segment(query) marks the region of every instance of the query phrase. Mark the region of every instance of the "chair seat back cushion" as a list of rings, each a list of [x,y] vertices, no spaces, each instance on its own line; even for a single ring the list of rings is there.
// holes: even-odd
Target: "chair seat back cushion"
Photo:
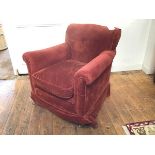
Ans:
[[[113,45],[114,30],[109,30],[107,27],[93,24],[71,24],[68,28],[66,32],[66,41],[70,48],[70,51],[71,59],[74,59],[79,61],[88,63],[90,61],[94,58],[104,50],[111,50]]]

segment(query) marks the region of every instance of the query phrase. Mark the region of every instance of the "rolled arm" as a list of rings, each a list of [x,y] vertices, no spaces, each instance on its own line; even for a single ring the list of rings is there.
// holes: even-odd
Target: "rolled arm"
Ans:
[[[104,51],[99,55],[83,67],[76,72],[74,76],[75,78],[75,79],[79,78],[84,80],[88,86],[89,85],[94,81],[105,71],[107,67],[111,65],[114,57],[116,53],[115,51],[107,50],[108,51]]]
[[[23,59],[26,63],[28,67],[29,72],[32,73],[33,73],[43,68],[53,64],[59,61],[64,60],[68,58],[68,47],[66,43],[62,43],[64,44],[61,44],[48,48],[40,50],[35,51],[27,52],[23,54]]]

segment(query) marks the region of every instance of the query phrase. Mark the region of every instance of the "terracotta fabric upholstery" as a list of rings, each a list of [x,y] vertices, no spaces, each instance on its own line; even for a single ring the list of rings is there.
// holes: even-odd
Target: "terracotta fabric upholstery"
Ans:
[[[73,84],[74,76],[75,72],[85,65],[85,63],[73,60],[66,60],[55,64],[45,68],[33,74],[32,77],[35,83],[36,87],[40,88],[49,93],[61,98],[69,98],[73,97],[73,89],[74,91]]]
[[[50,110],[59,116],[64,119],[78,124],[85,125],[97,126],[96,118],[99,111],[106,97],[110,95],[110,85],[109,80],[113,58],[115,57],[117,44],[118,44],[121,34],[121,30],[117,28],[110,30],[106,27],[98,25],[92,24],[72,24],[67,27],[65,42],[59,45],[45,49],[34,51],[27,52],[23,54],[23,58],[27,65],[32,89],[31,96],[35,103]]]

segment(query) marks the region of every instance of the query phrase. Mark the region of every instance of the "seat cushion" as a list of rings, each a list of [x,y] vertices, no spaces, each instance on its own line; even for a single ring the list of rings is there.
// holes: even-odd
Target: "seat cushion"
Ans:
[[[35,73],[32,77],[34,81],[36,87],[37,87],[45,91],[58,97],[68,99],[72,97],[73,97],[74,90],[73,87],[73,77],[76,71],[80,69],[81,67],[85,65],[86,64],[75,60],[66,60],[55,64],[45,68]]]

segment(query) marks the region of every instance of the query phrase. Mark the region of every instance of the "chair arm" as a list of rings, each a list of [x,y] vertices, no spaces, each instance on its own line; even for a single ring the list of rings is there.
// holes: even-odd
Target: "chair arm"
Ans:
[[[105,71],[107,67],[111,65],[114,57],[116,53],[115,51],[107,50],[105,51],[104,51],[99,55],[87,64],[81,68],[75,73],[74,77],[77,79],[77,78],[84,79],[84,80],[86,83],[86,85],[90,85],[94,81]]]
[[[31,74],[39,70],[55,63],[59,61],[67,59],[68,55],[69,52],[68,47],[66,43],[62,43],[64,44],[61,44],[48,48],[40,50],[33,51],[27,52],[23,54],[23,59],[26,63],[28,67],[29,73],[31,73]]]

